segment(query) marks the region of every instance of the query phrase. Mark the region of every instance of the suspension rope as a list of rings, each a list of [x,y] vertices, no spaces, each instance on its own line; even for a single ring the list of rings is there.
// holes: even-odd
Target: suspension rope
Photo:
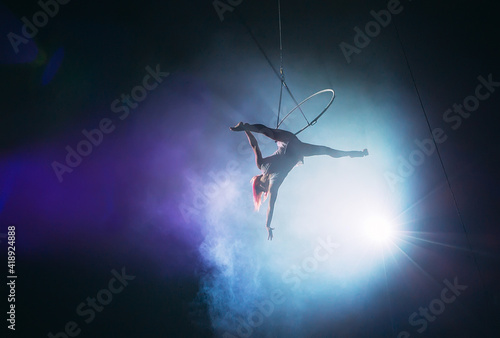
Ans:
[[[239,18],[244,27],[246,28],[252,39],[256,44],[258,48],[263,55],[275,74],[280,80],[282,83],[282,88],[284,87],[292,99],[296,106],[299,106],[298,102],[295,98],[283,77],[282,77],[269,58],[263,48],[258,41],[250,28],[246,23],[241,16],[242,15],[238,15]],[[309,126],[311,124],[300,107],[297,109],[300,109],[299,110],[306,121]]]
[[[279,24],[279,32],[280,64],[280,78],[281,82],[280,87],[280,93],[278,109],[277,120],[276,128],[278,129],[279,128],[280,116],[282,100],[282,95],[284,82],[283,63],[283,58],[282,37],[282,32],[281,15],[281,11],[280,0],[278,0],[278,4]]]
[[[281,9],[280,0],[278,0],[279,30],[280,54],[280,79],[281,83],[280,88],[280,97],[278,110],[277,125],[278,129],[280,122],[280,113],[282,101],[282,92],[284,86],[296,105],[298,105],[297,101],[292,94],[285,81],[284,69],[283,64],[283,55],[282,34],[282,30]],[[299,105],[299,110],[306,121],[308,126],[312,125],[307,118]]]
[[[284,81],[282,78],[280,88],[280,93],[278,109],[277,120],[276,129],[278,129],[280,120],[280,114],[282,101],[283,85]]]
[[[477,260],[476,256],[472,248],[469,238],[468,234],[463,217],[460,211],[456,197],[451,184],[437,143],[432,132],[432,128],[426,112],[412,71],[410,65],[404,46],[401,40],[400,36],[395,20],[394,21],[394,25],[398,41],[399,41],[411,78],[419,100],[420,104],[422,110],[433,142],[443,171],[454,203],[455,208],[457,213],[465,235],[467,244],[471,253],[473,257],[473,260],[478,271],[479,277],[484,290],[485,290],[485,286],[481,272]]]

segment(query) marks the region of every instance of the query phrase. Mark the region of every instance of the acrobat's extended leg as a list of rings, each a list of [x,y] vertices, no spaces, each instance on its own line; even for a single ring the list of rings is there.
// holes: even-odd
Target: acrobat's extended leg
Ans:
[[[327,155],[335,158],[346,157],[344,156],[355,157],[363,157],[368,155],[367,148],[362,151],[343,151],[330,148],[325,146],[313,145],[314,144],[301,143],[300,148],[301,146],[301,152],[303,156],[310,156]]]
[[[262,155],[256,139],[252,133],[248,131],[245,131],[245,133],[254,152],[255,156],[256,164],[259,169],[261,168],[262,162]]]
[[[229,128],[233,131],[245,131],[256,132],[264,135],[276,141],[287,142],[297,137],[291,132],[279,129],[272,129],[264,125],[260,124],[251,124],[240,122],[234,127]]]

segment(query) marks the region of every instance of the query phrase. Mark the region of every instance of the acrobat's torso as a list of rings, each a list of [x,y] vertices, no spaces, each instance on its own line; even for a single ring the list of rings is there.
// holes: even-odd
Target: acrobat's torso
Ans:
[[[286,143],[277,141],[278,148],[274,154],[268,157],[263,158],[263,162],[260,168],[263,174],[269,174],[272,181],[278,180],[282,181],[295,166],[300,163],[303,163],[303,156],[302,156],[296,152],[296,147],[294,147],[294,141]]]

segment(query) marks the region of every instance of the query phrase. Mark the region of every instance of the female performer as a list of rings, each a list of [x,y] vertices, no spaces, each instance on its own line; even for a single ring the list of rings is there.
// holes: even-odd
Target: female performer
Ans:
[[[269,197],[266,226],[268,233],[268,240],[272,240],[274,228],[270,227],[278,191],[280,186],[289,172],[299,163],[303,162],[303,158],[308,156],[327,155],[336,158],[347,156],[354,157],[361,157],[369,155],[367,149],[360,151],[343,151],[337,150],[324,146],[314,145],[301,142],[293,133],[279,129],[272,129],[260,124],[251,124],[240,122],[234,127],[229,128],[233,131],[244,131],[254,152],[257,166],[263,173],[253,177],[251,181],[253,189],[253,193],[255,209],[259,210],[262,201]],[[252,132],[260,133],[276,141],[278,148],[274,154],[268,157],[263,158],[257,142]]]

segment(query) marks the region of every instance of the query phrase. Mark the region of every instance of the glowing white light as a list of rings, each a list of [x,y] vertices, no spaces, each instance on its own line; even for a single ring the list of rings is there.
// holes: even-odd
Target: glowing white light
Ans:
[[[394,226],[391,222],[386,220],[382,218],[371,218],[366,222],[366,226],[365,231],[367,237],[372,240],[378,242],[385,242],[389,241],[394,238],[395,232]]]

